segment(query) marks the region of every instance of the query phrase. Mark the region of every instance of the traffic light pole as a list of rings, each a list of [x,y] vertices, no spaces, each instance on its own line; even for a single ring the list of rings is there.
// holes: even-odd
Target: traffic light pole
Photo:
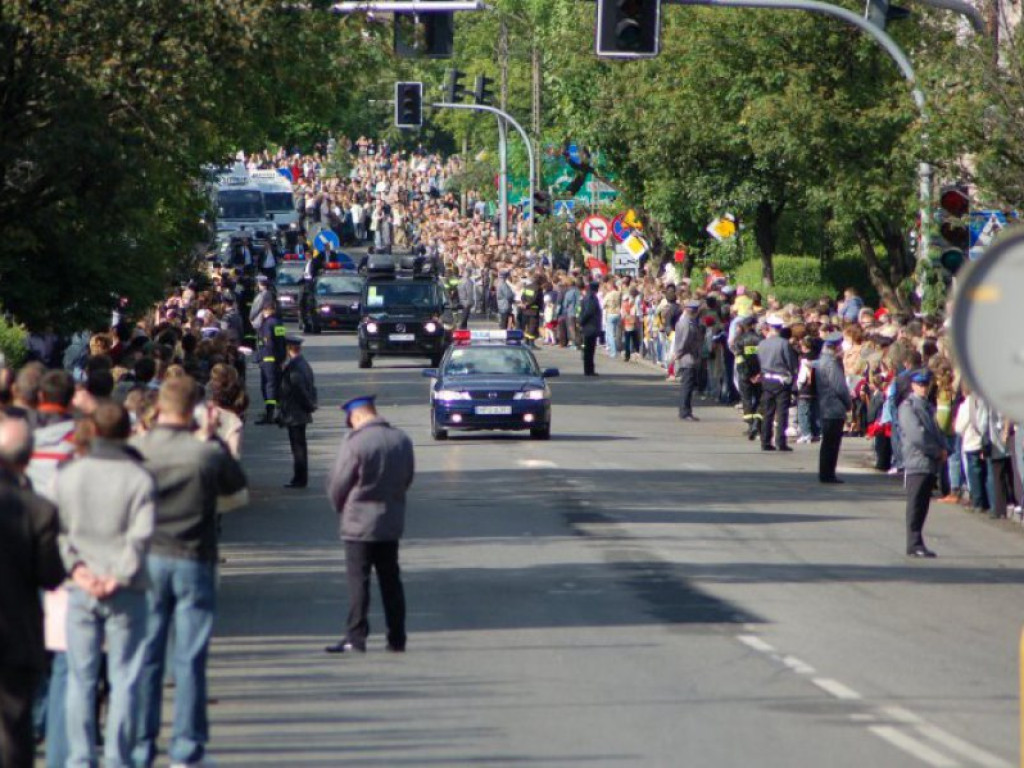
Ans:
[[[918,111],[922,124],[926,125],[928,120],[924,94],[917,85],[916,75],[909,60],[892,38],[884,31],[853,11],[818,0],[662,0],[669,4],[804,11],[831,16],[858,28],[872,37],[891,57],[911,88],[911,94]],[[927,260],[930,249],[929,224],[931,218],[932,166],[926,162],[920,162],[918,166],[920,215],[921,219],[921,236],[919,240],[919,258]],[[927,133],[923,133],[923,140],[927,144]]]
[[[532,145],[527,134],[520,124],[510,115],[502,110],[492,106],[481,104],[443,103],[431,103],[432,108],[457,109],[485,112],[495,115],[499,121],[499,139],[503,139],[505,132],[505,123],[511,124],[518,132],[522,139],[527,151],[529,163],[529,189],[528,204],[529,216],[527,224],[531,244],[533,240],[535,228],[534,196],[536,188],[536,167]],[[507,229],[507,149],[502,152],[502,168],[504,172],[501,187],[501,196],[506,203],[503,207]],[[506,142],[500,141],[500,148],[505,146]]]
[[[499,116],[497,120],[499,135],[500,174],[499,181],[499,200],[500,212],[499,217],[500,237],[504,243],[508,233],[508,186],[507,163],[507,128],[503,119]]]

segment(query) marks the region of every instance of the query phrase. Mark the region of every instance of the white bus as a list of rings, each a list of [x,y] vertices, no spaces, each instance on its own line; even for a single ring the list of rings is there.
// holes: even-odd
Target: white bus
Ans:
[[[276,170],[253,170],[249,175],[251,180],[262,193],[265,212],[268,219],[272,219],[277,227],[283,229],[287,228],[292,224],[298,224],[299,216],[295,206],[294,192],[292,183]]]

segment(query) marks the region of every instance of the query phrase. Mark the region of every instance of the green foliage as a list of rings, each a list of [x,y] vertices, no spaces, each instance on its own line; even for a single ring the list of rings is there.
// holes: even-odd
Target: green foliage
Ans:
[[[834,298],[837,292],[835,287],[827,283],[823,277],[819,260],[813,257],[775,256],[775,286],[765,286],[762,280],[762,267],[760,259],[743,262],[735,272],[734,281],[751,289],[758,290],[765,297],[772,295],[776,297],[783,303],[803,303],[807,301],[816,301],[824,296]]]
[[[27,353],[27,333],[24,327],[10,321],[8,317],[0,315],[0,351],[7,367],[17,368],[23,363]]]
[[[849,287],[855,288],[868,306],[877,307],[879,299],[878,292],[871,283],[863,259],[859,253],[853,252],[838,256],[830,260],[824,265],[823,272],[824,282],[837,291],[842,291]]]

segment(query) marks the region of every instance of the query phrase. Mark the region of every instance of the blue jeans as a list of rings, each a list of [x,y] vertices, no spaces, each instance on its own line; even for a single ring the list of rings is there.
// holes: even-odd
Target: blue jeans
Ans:
[[[120,589],[108,598],[99,601],[74,586],[69,591],[67,634],[68,682],[66,704],[66,728],[71,752],[66,765],[70,768],[94,768],[99,765],[96,741],[96,692],[100,665],[105,640],[110,691],[104,746],[104,765],[108,768],[131,768],[136,724],[138,679],[141,660],[141,644],[146,624],[146,593],[140,590]]]
[[[150,766],[154,763],[161,719],[162,688],[169,633],[173,625],[174,643],[171,661],[175,687],[171,738],[168,751],[171,762],[195,763],[203,758],[209,737],[207,713],[206,665],[215,609],[215,564],[151,554],[146,561],[152,585],[148,595],[149,617],[145,635],[139,697],[140,725],[135,754],[136,766]]]
[[[799,429],[802,437],[806,437],[821,438],[821,427],[819,413],[818,400],[815,398],[799,398],[797,410]]]
[[[46,756],[46,768],[64,768],[67,762],[69,750],[65,712],[66,706],[68,679],[67,653],[55,651],[52,664],[47,697],[47,706],[45,732]]]
[[[964,484],[961,460],[961,439],[959,435],[947,436],[947,448],[948,452],[947,465],[947,473],[949,481],[950,491],[954,493],[960,490]]]
[[[618,350],[617,345],[618,331],[621,321],[621,316],[617,315],[607,315],[605,323],[605,334],[608,354],[612,357],[617,356]]]
[[[979,509],[988,509],[989,505],[986,487],[987,483],[986,478],[986,461],[981,455],[981,451],[964,452],[967,474],[968,484],[972,507]]]

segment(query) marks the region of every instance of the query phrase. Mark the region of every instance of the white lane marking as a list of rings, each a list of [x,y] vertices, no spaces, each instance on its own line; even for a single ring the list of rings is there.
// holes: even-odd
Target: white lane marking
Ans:
[[[936,768],[957,768],[958,763],[892,726],[883,726],[877,725],[868,727],[872,733],[923,762]]]
[[[782,663],[797,674],[806,675],[812,675],[816,673],[815,669],[798,658],[791,656],[786,656],[782,658]]]
[[[917,725],[924,722],[921,718],[914,713],[900,706],[885,706],[878,709],[879,713],[889,720],[905,724]]]
[[[738,635],[737,639],[742,643],[754,650],[763,653],[774,653],[775,648],[755,635]]]
[[[528,468],[557,468],[557,463],[548,460],[530,459],[521,459],[516,462],[521,466]]]
[[[950,751],[984,768],[1012,768],[1012,764],[997,756],[967,742],[935,725],[923,722],[915,727],[919,733],[944,747]]]
[[[811,682],[815,685],[836,698],[842,700],[851,701],[862,699],[861,695],[857,692],[836,680],[828,678],[813,678]]]

